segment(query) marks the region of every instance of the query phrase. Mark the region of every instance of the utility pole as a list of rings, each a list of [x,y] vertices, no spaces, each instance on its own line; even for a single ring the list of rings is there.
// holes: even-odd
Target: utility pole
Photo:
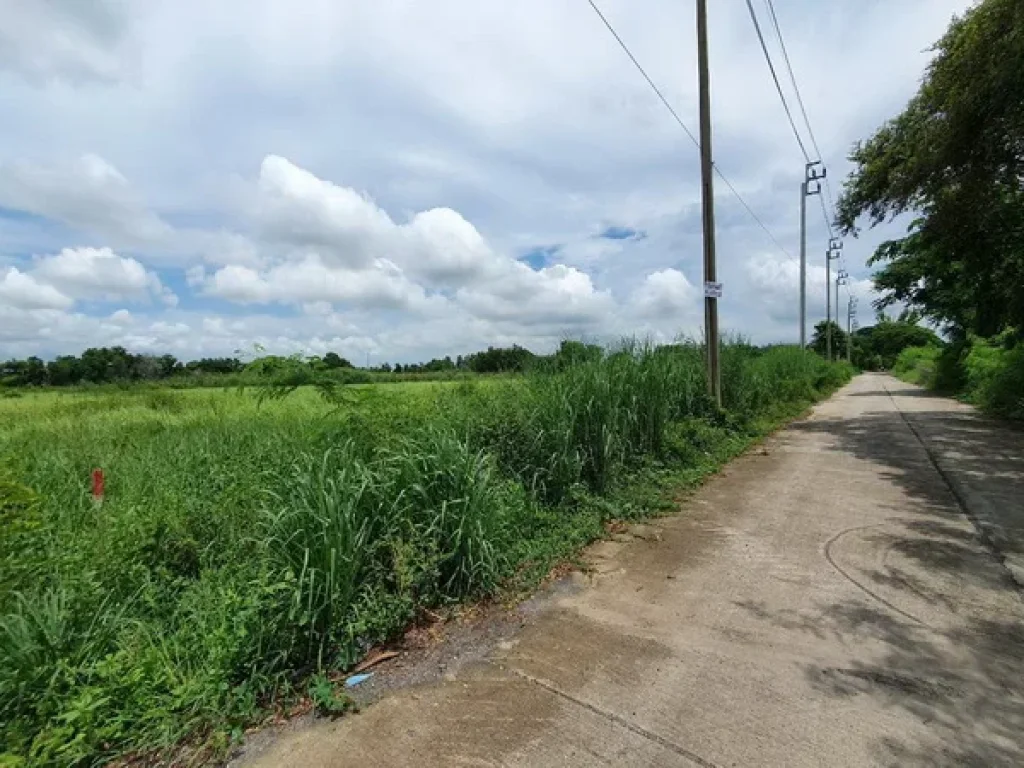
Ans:
[[[721,287],[717,282],[713,182],[713,166],[708,43],[707,0],[697,0],[698,74],[699,86],[700,137],[702,192],[706,353],[709,389],[717,405],[721,407],[721,383],[719,361],[719,337],[717,300],[721,293]]]
[[[832,253],[831,249],[826,252],[826,279],[825,283],[826,293],[826,360],[831,362],[831,335],[831,269]]]
[[[851,303],[850,320],[849,325],[851,342],[850,347],[852,350],[852,333],[856,332],[859,328],[859,324],[856,316],[857,308],[857,301],[856,297],[851,296]],[[852,354],[849,359],[852,364]]]
[[[856,298],[851,294],[848,303],[847,328],[847,362],[852,364],[852,351],[853,341],[852,337],[853,329],[853,318],[856,306]]]
[[[821,193],[821,184],[820,180],[826,177],[828,170],[823,167],[819,168],[821,161],[809,163],[805,166],[805,179],[801,184],[801,192],[800,196],[801,210],[800,274],[800,345],[802,349],[806,349],[806,246],[807,234],[806,229],[807,207],[807,198],[812,195],[817,195]]]
[[[829,248],[826,255],[826,359],[831,362],[832,358],[832,327],[831,304],[831,261],[840,257],[843,245],[841,241],[835,238],[831,238],[829,244]],[[838,289],[837,287],[836,316],[838,320]]]
[[[848,282],[848,274],[845,269],[840,269],[837,275],[835,285],[836,328],[840,328],[838,320],[839,314],[839,290],[841,285],[846,285]],[[839,356],[838,349],[837,350],[836,359],[838,360]]]

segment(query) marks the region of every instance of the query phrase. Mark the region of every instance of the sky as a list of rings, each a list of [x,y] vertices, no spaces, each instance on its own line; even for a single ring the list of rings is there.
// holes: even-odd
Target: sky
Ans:
[[[373,0],[0,0],[0,304],[0,358],[79,353],[87,347],[121,345],[137,353],[170,353],[184,359],[269,351],[282,354],[337,352],[357,363],[410,362],[516,343],[544,353],[566,337],[607,343],[629,335],[664,341],[701,334],[703,275],[698,151],[624,54],[585,0]],[[744,0],[711,0],[709,14],[715,163],[783,247],[777,246],[719,180],[715,189],[721,327],[759,343],[794,342],[798,339],[799,186],[805,165],[768,72]],[[934,43],[967,0],[775,0],[775,9],[835,196],[851,167],[846,157],[854,143],[899,112],[916,90]],[[597,0],[600,7],[692,132],[697,126],[695,3],[691,0]],[[878,242],[901,235],[905,222],[897,221],[845,241],[844,257],[862,326],[873,319],[869,258]],[[825,318],[825,217],[812,197],[809,218],[808,325]],[[785,87],[785,67],[763,2],[754,1]]]

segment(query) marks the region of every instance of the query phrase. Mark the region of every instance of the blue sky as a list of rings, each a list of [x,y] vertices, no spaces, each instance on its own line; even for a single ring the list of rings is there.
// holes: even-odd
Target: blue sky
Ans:
[[[700,331],[701,246],[698,152],[626,59],[584,0],[524,0],[513,5],[444,0],[431,3],[385,2],[286,3],[281,0],[142,0],[0,4],[0,93],[6,112],[0,128],[0,356],[50,355],[106,344],[189,357],[230,353],[256,344],[282,353],[337,351],[347,357],[405,362],[511,342],[546,350],[567,336],[608,339],[634,334],[665,340]],[[741,0],[711,4],[711,49],[716,162],[784,247],[780,251],[720,183],[716,196],[723,325],[763,343],[796,340],[798,185],[804,168]],[[931,45],[966,0],[777,0],[776,7],[835,193],[839,191],[851,145],[901,109],[918,84]],[[603,0],[602,8],[691,129],[697,126],[693,4],[660,0]],[[900,234],[901,221],[847,242],[845,258],[865,323],[870,322],[872,293],[866,261],[879,241]],[[811,207],[810,318],[824,315],[824,251],[828,237],[820,211]]]

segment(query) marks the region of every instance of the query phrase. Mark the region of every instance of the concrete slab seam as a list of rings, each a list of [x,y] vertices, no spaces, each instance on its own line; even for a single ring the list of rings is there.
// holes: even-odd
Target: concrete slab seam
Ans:
[[[619,715],[596,706],[562,690],[550,682],[512,668],[513,673],[526,680],[539,686],[579,707],[583,708],[626,729],[675,753],[687,760],[703,768],[718,768],[717,765],[661,736],[629,721]]]

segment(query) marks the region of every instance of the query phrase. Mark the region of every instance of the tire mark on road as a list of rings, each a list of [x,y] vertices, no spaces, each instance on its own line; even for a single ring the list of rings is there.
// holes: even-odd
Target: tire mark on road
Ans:
[[[853,527],[842,530],[827,541],[824,547],[824,554],[827,561],[837,572],[851,583],[876,601],[898,614],[921,626],[932,629],[928,624],[912,614],[898,607],[879,595],[853,576],[841,566],[837,562],[832,552],[832,548],[836,543],[849,534],[871,529],[883,527],[890,523],[886,522],[877,524]]]

